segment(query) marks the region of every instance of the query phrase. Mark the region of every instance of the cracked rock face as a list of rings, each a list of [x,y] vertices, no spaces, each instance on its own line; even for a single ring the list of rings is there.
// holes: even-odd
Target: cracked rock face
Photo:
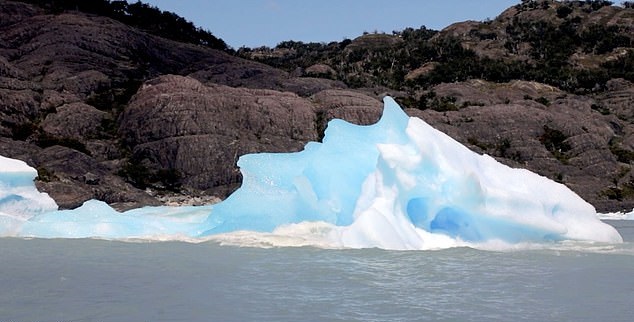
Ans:
[[[179,172],[184,189],[206,188],[235,184],[239,179],[234,163],[239,155],[247,152],[299,150],[306,141],[316,137],[312,113],[306,113],[311,104],[304,98],[325,89],[346,87],[341,82],[307,77],[292,77],[287,72],[262,64],[242,59],[217,50],[160,38],[108,18],[74,11],[52,14],[29,4],[0,0],[0,154],[21,159],[40,170],[42,176],[39,185],[51,193],[62,208],[71,208],[92,197],[127,207],[156,204],[158,200],[129,183],[130,164],[139,168],[146,166],[152,174],[165,169]],[[190,105],[191,114],[183,113],[177,118],[179,123],[171,123],[172,116],[164,115],[161,131],[152,134],[161,138],[144,137],[145,133],[137,133],[132,137],[120,137],[119,133],[132,136],[130,129],[118,129],[120,115],[127,107],[130,99],[144,82],[165,74],[192,75],[179,78],[181,96],[190,85],[205,89],[192,101],[175,97],[176,93],[141,92],[138,99],[159,102],[167,95],[173,102]],[[239,108],[230,115],[215,101]],[[166,106],[180,113],[179,106],[164,102]],[[207,95],[227,91],[226,98]],[[252,89],[223,88],[221,84]],[[124,144],[134,144],[134,151],[128,151]],[[219,132],[211,130],[210,125],[225,129]],[[125,115],[133,115],[137,105]],[[244,99],[234,102],[235,98],[244,95]],[[83,166],[74,168],[73,164],[78,162]],[[225,125],[223,117],[232,122]],[[159,158],[156,153],[167,153]],[[216,175],[205,175],[210,170]]]
[[[259,152],[288,152],[301,150],[308,141],[317,141],[326,121],[336,116],[357,123],[372,123],[381,110],[379,100],[352,92],[337,90],[317,94],[310,100],[291,93],[271,90],[236,88],[214,84],[207,86],[192,78],[172,75],[167,75],[149,81],[138,92],[120,118],[119,133],[133,153],[132,158],[150,169],[175,169],[185,185],[200,190],[232,190],[241,180],[236,166],[237,158],[243,154]]]

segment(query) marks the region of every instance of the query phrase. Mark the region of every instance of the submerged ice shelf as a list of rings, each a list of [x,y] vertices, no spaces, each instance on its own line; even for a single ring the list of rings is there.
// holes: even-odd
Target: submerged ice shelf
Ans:
[[[456,141],[417,118],[408,117],[391,98],[386,96],[383,116],[378,123],[368,126],[353,125],[342,120],[334,120],[329,123],[322,143],[314,142],[307,144],[304,150],[296,153],[262,153],[242,156],[238,162],[244,178],[242,186],[222,203],[202,208],[190,207],[177,208],[149,207],[118,213],[104,203],[92,201],[75,210],[57,211],[53,208],[31,209],[5,205],[21,200],[46,198],[32,188],[34,195],[17,195],[10,190],[33,180],[33,172],[19,180],[9,180],[3,166],[0,191],[0,235],[55,237],[151,238],[158,236],[182,236],[196,238],[240,231],[265,232],[281,234],[296,234],[312,223],[317,227],[307,234],[319,235],[320,243],[340,247],[376,247],[394,249],[421,249],[442,247],[466,243],[474,244],[499,241],[510,244],[529,242],[548,242],[564,240],[583,240],[615,243],[623,241],[615,229],[599,220],[594,208],[565,186],[526,170],[509,168],[486,155],[476,154]]]

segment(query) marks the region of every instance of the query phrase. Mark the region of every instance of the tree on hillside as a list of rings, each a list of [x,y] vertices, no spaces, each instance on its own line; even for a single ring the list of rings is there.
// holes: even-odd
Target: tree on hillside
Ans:
[[[117,20],[134,27],[139,28],[149,33],[166,38],[179,41],[196,44],[220,50],[230,50],[223,40],[216,37],[210,32],[197,27],[185,19],[171,12],[163,11],[155,7],[139,1],[132,3],[119,0],[112,1],[107,0],[18,0],[17,1],[33,4],[45,9],[54,14],[56,14],[66,11],[77,11],[104,16]]]

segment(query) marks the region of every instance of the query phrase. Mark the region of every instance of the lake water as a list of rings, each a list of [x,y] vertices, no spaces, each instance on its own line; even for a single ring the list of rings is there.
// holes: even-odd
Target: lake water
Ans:
[[[0,322],[56,321],[316,321],[631,321],[634,311],[634,221],[610,221],[621,233],[626,241],[623,245],[609,245],[569,243],[525,249],[498,251],[457,248],[432,251],[338,250],[303,247],[265,248],[226,246],[217,241],[198,243],[172,242],[127,242],[98,240],[24,239],[0,238]]]

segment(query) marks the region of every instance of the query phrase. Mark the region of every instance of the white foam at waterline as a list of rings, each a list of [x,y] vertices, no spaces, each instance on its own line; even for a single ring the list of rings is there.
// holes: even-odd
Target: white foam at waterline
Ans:
[[[160,234],[120,238],[97,237],[81,238],[86,239],[102,240],[135,243],[152,243],[175,242],[198,244],[211,242],[223,246],[271,249],[269,248],[310,247],[318,249],[337,249],[341,250],[354,249],[381,248],[364,246],[345,245],[340,238],[342,232],[346,227],[336,226],[322,222],[303,222],[298,224],[284,225],[270,233],[250,231],[238,231],[202,237],[193,237],[181,234]],[[500,240],[492,240],[476,243],[452,239],[442,234],[431,234],[423,231],[424,234],[429,234],[427,241],[436,241],[426,243],[424,247],[419,249],[407,248],[396,248],[390,250],[409,251],[440,251],[455,248],[469,248],[477,250],[497,252],[517,252],[532,251],[547,252],[557,256],[567,254],[584,253],[634,255],[634,247],[633,243],[615,244],[587,241],[565,241],[545,243],[528,242],[516,243],[510,243]],[[27,239],[32,239],[35,237],[20,237]]]
[[[621,212],[601,213],[597,213],[597,217],[602,220],[634,220],[634,208],[632,211],[628,212]]]

